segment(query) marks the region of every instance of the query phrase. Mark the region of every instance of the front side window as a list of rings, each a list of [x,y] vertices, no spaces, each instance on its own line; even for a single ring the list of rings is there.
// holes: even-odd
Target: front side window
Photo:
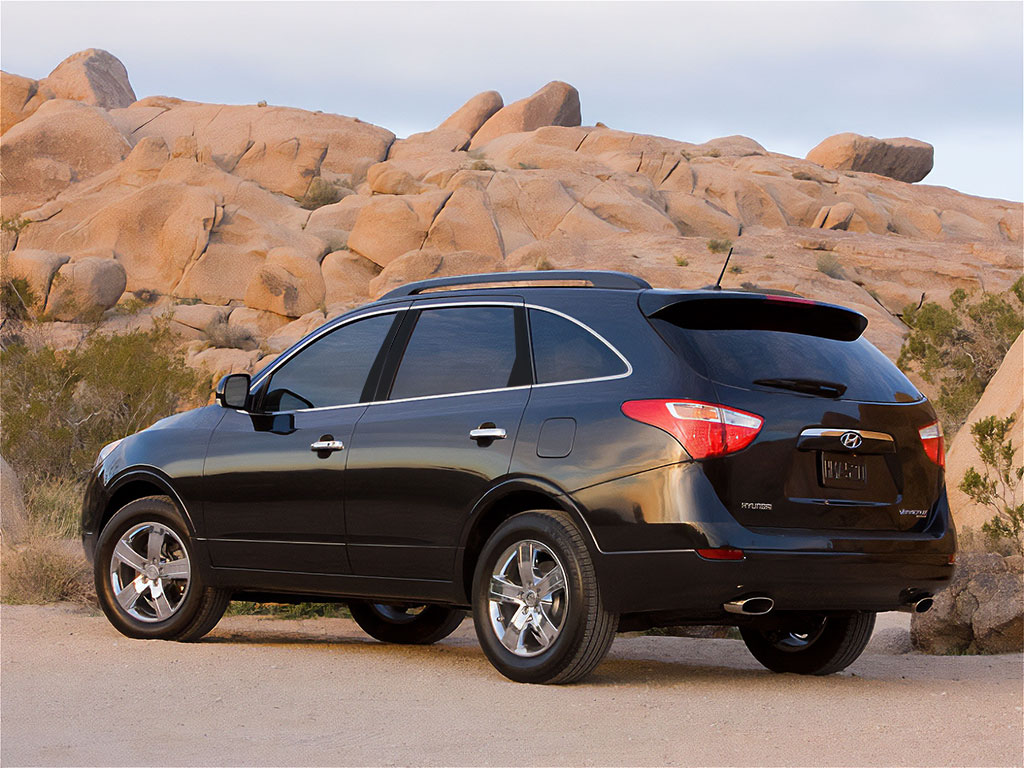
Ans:
[[[565,318],[550,312],[531,309],[529,313],[536,379],[537,384],[577,381],[615,376],[627,373],[627,365],[604,342],[582,326]]]
[[[517,364],[515,308],[502,306],[477,306],[421,310],[396,374],[391,393],[391,400],[504,388],[515,384],[522,370]]]
[[[359,402],[370,371],[395,319],[395,314],[389,313],[370,317],[347,324],[316,340],[296,354],[271,375],[262,409],[273,412],[354,404]]]

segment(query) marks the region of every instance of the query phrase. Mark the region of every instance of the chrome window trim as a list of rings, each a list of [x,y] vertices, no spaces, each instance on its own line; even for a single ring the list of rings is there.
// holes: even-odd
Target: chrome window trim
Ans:
[[[551,313],[576,324],[598,339],[620,359],[627,369],[622,373],[608,376],[548,383],[515,386],[387,400],[373,401],[266,413],[272,415],[287,413],[308,413],[395,403],[404,403],[443,398],[458,397],[541,388],[610,381],[630,377],[634,370],[630,362],[618,349],[599,333],[583,322],[558,310],[521,301],[473,300],[468,298],[462,301],[443,301],[439,303],[409,302],[402,305],[365,313],[325,326],[285,357],[278,358],[252,382],[250,394],[258,389],[264,379],[274,374],[276,370],[317,340],[327,334],[358,320],[383,314],[394,314],[412,309],[430,309],[483,306],[505,306],[515,308],[519,307]],[[423,298],[429,301],[429,296]]]

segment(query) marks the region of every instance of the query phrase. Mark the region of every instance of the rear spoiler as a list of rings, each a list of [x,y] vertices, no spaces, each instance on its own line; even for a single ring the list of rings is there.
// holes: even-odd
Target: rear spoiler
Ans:
[[[860,337],[868,323],[867,318],[855,311],[839,306],[797,297],[733,292],[695,292],[686,293],[652,290],[641,293],[639,301],[640,310],[648,317],[664,320],[682,328],[697,330],[752,330],[775,331],[802,334],[843,341],[853,341]]]

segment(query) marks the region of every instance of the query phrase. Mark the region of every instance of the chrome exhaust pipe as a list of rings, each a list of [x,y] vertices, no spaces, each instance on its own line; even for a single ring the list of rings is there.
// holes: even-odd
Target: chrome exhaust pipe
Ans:
[[[766,596],[757,596],[728,602],[723,604],[724,610],[730,613],[754,616],[757,615],[764,615],[770,612],[774,606],[774,600]]]
[[[897,610],[910,613],[925,613],[933,607],[934,599],[932,596],[926,596],[904,605]]]

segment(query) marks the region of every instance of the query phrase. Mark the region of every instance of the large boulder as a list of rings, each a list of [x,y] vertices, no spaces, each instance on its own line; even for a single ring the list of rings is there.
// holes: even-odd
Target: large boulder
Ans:
[[[388,291],[414,281],[430,278],[469,274],[498,272],[503,271],[501,259],[491,255],[470,251],[462,251],[442,253],[436,250],[418,250],[410,252],[391,262],[377,277],[369,282],[370,297],[379,297]]]
[[[33,208],[54,197],[73,183],[89,178],[112,167],[129,154],[131,147],[102,109],[72,101],[55,100],[46,102],[29,117],[7,131],[0,142],[0,164],[3,168],[0,190],[4,203],[4,215],[9,216]]]
[[[503,108],[503,101],[501,95],[496,91],[485,91],[474,96],[448,117],[438,126],[438,130],[453,130],[463,132],[470,138],[496,113]]]
[[[125,270],[116,260],[97,257],[87,257],[63,265],[54,277],[45,307],[46,313],[55,319],[67,321],[82,321],[98,319],[103,312],[116,304],[124,292],[126,284]]]
[[[840,133],[827,138],[809,152],[805,158],[827,168],[872,173],[907,182],[918,182],[925,178],[933,167],[934,149],[930,144],[910,138],[894,138],[882,139],[850,133]]]
[[[505,134],[529,131],[545,126],[579,126],[581,122],[580,100],[578,91],[571,85],[558,81],[552,81],[530,96],[519,100],[500,109],[485,121],[473,137],[470,145],[471,149],[482,147],[494,139]]]
[[[43,100],[38,93],[38,85],[37,81],[14,74],[0,71],[0,135],[6,133],[9,128],[31,115]]]
[[[503,245],[485,192],[468,186],[464,186],[455,190],[436,216],[423,243],[423,247],[447,252],[464,251],[474,251],[499,259],[503,257]]]
[[[958,431],[950,444],[946,459],[947,490],[952,513],[959,527],[969,526],[977,530],[994,515],[992,509],[976,503],[960,490],[959,486],[968,468],[973,467],[980,472],[985,471],[969,428],[982,419],[992,416],[1000,418],[1015,415],[1016,419],[1010,436],[1015,446],[1024,445],[1024,393],[1021,383],[1024,360],[1024,333],[1014,342],[996,373],[989,382],[982,396],[968,416],[964,426]],[[1015,456],[1014,467],[1020,467],[1024,459],[1024,450],[1018,449]]]
[[[421,247],[439,211],[446,206],[451,194],[442,190],[418,195],[384,195],[375,197],[359,210],[348,240],[348,248],[382,267],[404,253]]]
[[[1020,570],[1024,559],[1019,556],[1006,558],[992,553],[961,553],[950,585],[935,596],[934,606],[929,612],[912,615],[911,636],[914,647],[925,652],[940,654],[982,653],[1015,653],[1024,650],[1024,576]]]
[[[73,100],[108,109],[127,107],[136,100],[126,69],[120,60],[105,50],[89,49],[71,55],[57,66],[40,84],[52,92],[55,98]]]
[[[366,301],[369,291],[369,283],[380,273],[380,267],[359,255],[346,250],[327,253],[321,265],[322,274],[326,290],[325,297],[325,306],[341,305],[350,306]]]
[[[10,277],[25,279],[32,292],[33,297],[39,307],[45,306],[46,299],[53,279],[60,267],[67,263],[69,259],[68,255],[39,250],[23,249],[12,252],[5,257],[5,265]]]
[[[324,302],[325,289],[318,261],[301,254],[294,249],[282,247],[272,250],[267,256],[266,262],[257,269],[250,282],[245,295],[245,304],[251,308],[264,310],[288,317],[297,318],[315,309]]]

